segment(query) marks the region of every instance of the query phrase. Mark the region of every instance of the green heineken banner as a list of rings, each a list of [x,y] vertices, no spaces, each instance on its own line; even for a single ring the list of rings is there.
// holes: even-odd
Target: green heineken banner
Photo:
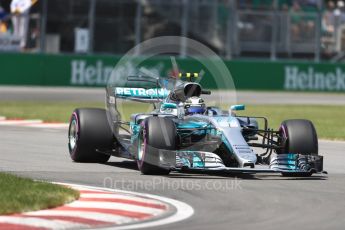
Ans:
[[[29,85],[52,86],[102,86],[106,85],[113,69],[120,59],[120,57],[105,56],[61,55],[0,53],[0,85]],[[279,61],[275,62],[263,61],[224,61],[231,74],[237,89],[258,90],[280,90],[303,91],[322,91],[345,92],[345,65],[332,64],[328,63],[298,62],[287,62]],[[138,67],[137,63],[140,62],[139,66],[159,76],[167,76],[173,73],[170,57],[156,57],[141,61],[140,58],[128,61],[117,71],[125,73],[135,73]],[[201,83],[206,89],[221,88],[221,86],[217,86],[214,79],[218,76],[209,77],[210,74],[200,63],[193,59],[181,59],[177,58],[176,61],[181,71],[188,72],[200,72],[201,69],[205,71],[204,77],[202,78]]]

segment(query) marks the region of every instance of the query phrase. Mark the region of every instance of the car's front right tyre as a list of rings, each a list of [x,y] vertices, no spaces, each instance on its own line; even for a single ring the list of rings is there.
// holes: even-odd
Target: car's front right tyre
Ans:
[[[291,120],[287,120],[282,123],[279,130],[280,132],[280,141],[279,141],[283,148],[277,153],[279,154],[294,153],[304,155],[318,155],[318,139],[316,130],[312,122],[308,120],[298,119]],[[311,176],[313,172],[293,173],[285,172],[281,174],[284,176]]]

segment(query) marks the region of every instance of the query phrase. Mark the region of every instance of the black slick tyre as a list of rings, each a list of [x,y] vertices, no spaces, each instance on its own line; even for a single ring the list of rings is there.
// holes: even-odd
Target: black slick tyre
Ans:
[[[177,137],[176,127],[173,121],[169,119],[161,117],[150,117],[141,122],[141,130],[138,139],[137,147],[138,149],[137,161],[138,167],[142,174],[155,175],[166,175],[170,173],[170,169],[159,166],[160,160],[160,151],[165,150],[170,150],[172,151],[176,149],[176,135]],[[170,154],[167,151],[166,154]]]
[[[86,108],[84,109],[76,109],[72,114],[70,120],[68,138],[69,139],[68,146],[71,159],[76,162],[87,162],[104,163],[108,161],[111,155],[107,155],[97,152],[97,150],[109,150],[113,148],[114,144],[114,140],[113,135],[108,123],[106,115],[106,111],[103,109],[90,109]]]
[[[316,130],[312,122],[308,120],[298,119],[292,120],[287,120],[282,123],[279,130],[281,138],[280,142],[284,149],[278,151],[278,154],[291,153],[306,155],[318,155],[318,139]],[[312,174],[311,172],[301,173],[286,173],[282,173],[283,176],[311,176]]]

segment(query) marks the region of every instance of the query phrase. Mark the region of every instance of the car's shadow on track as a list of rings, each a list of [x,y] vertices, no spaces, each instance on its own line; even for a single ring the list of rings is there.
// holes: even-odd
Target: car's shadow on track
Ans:
[[[206,173],[202,172],[194,173],[189,173],[173,172],[168,175],[165,175],[161,177],[176,179],[222,179],[224,180],[237,178],[235,179],[252,180],[326,180],[328,179],[327,175],[315,175],[308,177],[291,177],[283,176],[280,174],[261,174],[235,173],[213,172]],[[128,160],[123,161],[109,162],[103,164],[106,165],[121,168],[127,169],[135,171],[140,175],[136,162]]]
[[[123,160],[125,161],[117,162],[110,162],[102,163],[105,165],[112,166],[120,168],[128,169],[138,171],[137,163],[135,161]]]
[[[234,173],[221,173],[193,174],[187,174],[173,173],[175,174],[171,174],[167,177],[171,178],[182,179],[231,179],[254,180],[326,180],[329,178],[326,176],[320,175],[316,175],[308,177],[291,177],[283,176],[279,174],[256,174]]]

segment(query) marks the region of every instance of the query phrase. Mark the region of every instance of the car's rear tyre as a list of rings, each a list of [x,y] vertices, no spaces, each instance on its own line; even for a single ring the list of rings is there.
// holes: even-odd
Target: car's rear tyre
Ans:
[[[293,153],[305,155],[318,155],[318,139],[316,130],[312,122],[308,120],[295,119],[293,120],[287,120],[282,123],[279,130],[281,138],[280,143],[284,148],[277,153]],[[283,176],[309,176],[313,174],[308,172],[309,173],[282,173]]]
[[[69,128],[68,139],[69,139],[68,146],[70,154],[71,159],[76,162],[87,162],[104,163],[108,161],[111,155],[106,155],[98,152],[95,150],[107,150],[112,149],[114,144],[114,140],[113,135],[108,123],[105,109],[75,109],[71,116]]]
[[[170,169],[161,167],[159,165],[160,161],[159,157],[159,151],[164,150],[172,150],[172,151],[176,149],[176,139],[177,133],[175,124],[172,120],[160,117],[150,117],[141,122],[141,130],[139,134],[137,145],[138,149],[137,158],[137,162],[139,170],[144,174],[153,175],[166,175],[170,173]]]

